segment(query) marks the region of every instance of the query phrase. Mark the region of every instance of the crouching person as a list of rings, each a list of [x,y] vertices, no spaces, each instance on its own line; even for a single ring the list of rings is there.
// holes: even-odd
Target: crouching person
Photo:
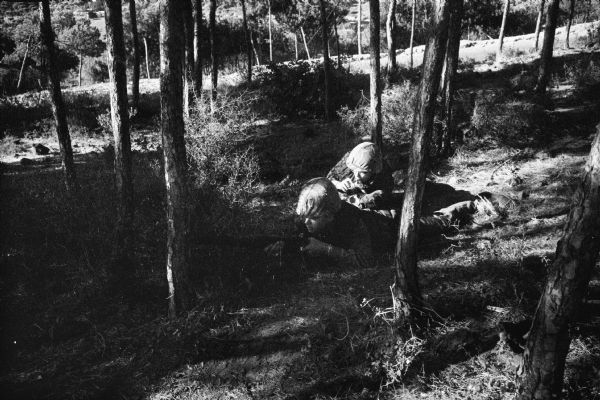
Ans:
[[[345,171],[336,171],[336,166],[327,176],[332,181],[344,200],[360,208],[376,210],[400,208],[402,202],[393,202],[392,193],[394,183],[390,167],[383,161],[380,149],[373,142],[363,142],[352,149],[345,161],[346,167]]]
[[[314,178],[307,182],[303,187],[299,196],[296,212],[297,221],[306,231],[308,236],[304,244],[299,250],[308,262],[322,260],[346,267],[363,268],[372,266],[373,260],[373,251],[388,248],[393,241],[393,227],[389,219],[379,217],[373,213],[367,213],[341,200],[337,190],[333,183],[325,178]],[[270,255],[277,255],[286,250],[284,242],[276,242],[265,249]]]

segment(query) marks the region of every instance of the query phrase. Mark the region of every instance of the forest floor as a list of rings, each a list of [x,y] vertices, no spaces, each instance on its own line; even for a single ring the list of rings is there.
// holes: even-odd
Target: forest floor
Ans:
[[[550,263],[600,117],[599,94],[581,89],[582,67],[597,73],[598,53],[581,53],[567,58],[550,91],[549,109],[528,108],[532,95],[525,89],[520,68],[499,80],[495,73],[463,76],[460,89],[477,97],[462,125],[467,141],[452,157],[435,165],[430,173],[423,213],[429,213],[465,195],[489,191],[512,198],[506,215],[486,215],[474,224],[422,248],[419,264],[420,281],[424,296],[442,321],[400,332],[391,318],[392,255],[382,254],[373,268],[354,270],[325,265],[307,270],[298,259],[267,259],[260,249],[198,245],[192,254],[193,279],[199,295],[195,307],[175,320],[166,319],[164,187],[157,148],[159,139],[155,124],[144,120],[133,125],[135,198],[136,202],[134,259],[136,282],[124,288],[110,283],[107,268],[110,253],[115,204],[111,155],[104,136],[85,132],[76,137],[76,167],[82,191],[73,199],[64,193],[59,160],[50,138],[54,135],[48,122],[28,122],[29,135],[4,135],[2,153],[14,158],[2,166],[2,231],[0,281],[2,329],[1,335],[0,392],[9,399],[49,398],[196,399],[511,399],[516,393],[519,357],[503,323],[524,321],[533,314]],[[256,183],[236,219],[255,221],[273,230],[291,213],[302,180],[324,174],[357,139],[344,136],[339,122],[323,124],[315,120],[283,121],[257,121],[253,143],[263,167],[279,172],[279,176]],[[596,268],[586,303],[577,317],[565,375],[565,396],[571,399],[600,399],[600,277]],[[47,145],[52,153],[42,157],[19,149],[24,140]],[[406,165],[405,143],[395,157],[397,169]],[[196,192],[198,207],[207,212],[206,193]],[[517,80],[509,95],[495,96],[508,90],[497,85]],[[206,228],[198,218],[193,238]]]

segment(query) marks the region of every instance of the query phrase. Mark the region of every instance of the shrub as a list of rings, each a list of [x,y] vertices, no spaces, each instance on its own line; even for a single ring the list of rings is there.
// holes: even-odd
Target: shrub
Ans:
[[[202,219],[206,225],[225,229],[243,230],[245,225],[249,224],[245,207],[259,176],[258,158],[252,145],[249,145],[249,131],[253,128],[252,121],[254,120],[251,109],[255,99],[250,92],[237,97],[220,97],[220,102],[217,110],[211,114],[209,106],[205,103],[199,103],[190,115],[187,126],[186,143],[191,176],[200,204],[211,204],[203,212]]]
[[[514,146],[527,145],[539,138],[544,130],[547,118],[543,109],[540,105],[524,101],[513,100],[505,96],[502,92],[490,91],[480,91],[475,101],[474,109],[471,118],[472,128],[471,135],[479,145],[484,141],[489,141],[496,145],[502,143]]]
[[[382,121],[383,129],[382,133],[384,141],[388,144],[396,145],[409,140],[412,121],[412,117],[414,110],[414,102],[418,86],[407,81],[402,83],[391,87],[383,92],[382,97]],[[359,137],[368,136],[370,131],[369,104],[369,100],[363,96],[358,106],[354,109],[344,107],[338,112],[342,125],[347,130]]]
[[[322,62],[302,60],[294,63],[268,64],[253,68],[253,87],[265,101],[260,104],[264,109],[257,111],[271,110],[287,117],[310,116],[319,116],[323,114],[324,92],[324,77]],[[331,65],[331,73],[330,92],[331,96],[330,101],[333,107],[353,105],[359,100],[361,87],[365,89],[369,87],[367,81],[362,82],[360,77],[350,75],[345,69],[336,69]]]

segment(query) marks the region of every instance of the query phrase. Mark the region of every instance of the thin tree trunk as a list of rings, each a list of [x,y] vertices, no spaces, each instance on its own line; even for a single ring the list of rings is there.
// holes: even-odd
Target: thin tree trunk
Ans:
[[[272,1],[268,0],[268,23],[269,43],[269,56],[270,62],[273,62],[273,55],[272,36],[272,21],[271,6],[271,2]]]
[[[140,69],[139,39],[138,37],[137,20],[135,2],[135,0],[129,0],[129,9],[131,22],[133,54],[133,66],[132,89],[132,106],[133,114],[136,114],[139,106],[139,91]]]
[[[24,69],[28,55],[30,46],[31,39],[31,35],[29,35],[26,46],[26,49],[22,64],[20,69],[18,81],[17,85],[17,89],[19,89],[22,81],[22,78]]]
[[[108,68],[110,80],[109,92],[111,108],[111,115],[115,155],[114,166],[117,195],[117,217],[113,261],[113,271],[117,276],[131,272],[124,270],[129,266],[128,261],[131,248],[131,239],[133,219],[133,194],[131,148],[128,108],[126,68],[126,56],[123,30],[121,0],[105,0],[105,17],[108,59]]]
[[[61,92],[60,77],[57,65],[54,44],[54,33],[52,29],[49,4],[49,0],[42,0],[39,6],[41,39],[47,58],[47,66],[46,70],[50,84],[50,91],[52,102],[52,109],[55,122],[59,145],[61,154],[63,170],[65,174],[65,181],[66,189],[71,193],[76,192],[78,188],[75,171],[70,137],[66,117],[66,109]]]
[[[330,119],[330,112],[331,108],[330,101],[330,94],[329,90],[330,86],[330,73],[329,69],[330,65],[329,56],[328,35],[327,18],[325,4],[325,0],[319,0],[320,5],[322,34],[323,57],[324,79],[324,118],[326,121]]]
[[[376,144],[383,153],[382,132],[381,109],[381,93],[382,89],[380,73],[380,19],[379,0],[369,0],[370,10],[370,123],[370,131],[371,141]]]
[[[416,0],[412,0],[412,11],[411,26],[411,30],[409,46],[410,50],[410,63],[409,68],[412,69],[414,64],[413,61],[413,52],[414,34],[415,30],[416,8]]]
[[[539,38],[543,16],[545,4],[545,0],[541,0],[536,24],[535,37],[535,48],[536,52],[538,50]]]
[[[83,56],[81,52],[79,55],[79,59],[78,78],[78,86],[81,87],[82,83],[82,64]]]
[[[257,63],[257,65],[261,66],[260,58],[256,48],[254,44],[253,35],[251,30],[250,33],[250,43],[252,47],[253,52],[254,52]]]
[[[303,27],[300,27],[302,36],[305,49],[309,62],[311,59],[311,58],[307,44],[306,39],[305,33],[304,32]]]
[[[357,29],[357,35],[358,55],[362,55],[362,0],[358,0],[358,8]]]
[[[454,102],[455,83],[459,57],[460,41],[462,31],[461,26],[463,10],[463,0],[454,0],[450,10],[450,18],[448,30],[448,38],[446,54],[446,66],[444,83],[445,83],[444,105],[445,127],[442,143],[442,154],[449,155],[452,149],[452,141],[455,140],[455,131],[452,111]]]
[[[199,99],[202,95],[203,83],[203,63],[201,47],[202,41],[202,0],[195,0],[194,3],[194,79],[193,77],[195,96]]]
[[[147,79],[151,79],[150,73],[149,62],[149,58],[148,49],[147,40],[144,36],[145,57],[146,69],[147,75]]]
[[[210,0],[209,21],[209,38],[210,42],[211,64],[211,112],[214,112],[216,109],[217,89],[218,79],[218,66],[216,50],[216,31],[215,33],[216,25],[216,0]]]
[[[525,374],[519,392],[519,400],[560,398],[564,376],[565,360],[570,344],[569,327],[581,306],[583,296],[586,292],[600,249],[600,165],[600,125],[597,125],[597,132],[580,184],[572,199],[571,210],[561,239],[558,243],[555,259],[549,272],[546,285],[537,307],[523,357]]]
[[[568,21],[566,29],[566,34],[565,45],[567,49],[570,49],[570,41],[569,43],[570,35],[570,31],[574,14],[575,2],[575,0],[570,0],[570,5]]]
[[[395,33],[396,27],[395,8],[396,10],[396,0],[390,0],[388,12],[386,22],[386,30],[388,49],[388,76],[390,80],[393,80],[393,73],[397,70],[396,49]]]
[[[336,44],[337,64],[337,69],[341,69],[342,64],[341,63],[340,44],[340,43],[337,26],[337,17],[338,16],[334,15],[334,29],[336,40]]]
[[[426,159],[428,143],[432,134],[436,100],[447,40],[449,17],[449,0],[435,0],[429,31],[429,35],[423,61],[421,82],[419,87],[412,126],[413,132],[408,174],[395,254],[395,277],[392,289],[395,312],[398,317],[407,319],[413,316],[413,307],[419,307],[423,302],[418,281],[417,268],[417,230],[419,219],[426,173]]]
[[[546,25],[544,33],[544,39],[536,88],[535,87],[535,92],[539,94],[545,94],[550,77],[553,54],[553,50],[557,20],[559,8],[560,0],[551,0],[547,12]]]
[[[298,38],[296,33],[294,33],[294,37],[295,53],[295,59],[297,62],[299,58],[298,43]]]
[[[169,317],[174,318],[178,309],[184,311],[190,306],[192,299],[192,292],[189,282],[189,262],[188,253],[190,217],[187,184],[186,153],[184,136],[182,67],[184,35],[183,27],[180,21],[182,9],[180,0],[160,0],[160,42],[161,62],[160,71],[161,126],[167,199],[167,276],[169,291]]]
[[[505,28],[506,24],[507,16],[509,11],[510,5],[510,0],[505,0],[505,4],[504,8],[502,21],[500,31],[498,42],[496,58],[497,62],[498,61],[502,55],[503,44]]]
[[[182,0],[184,36],[184,59],[182,60],[184,68],[184,72],[183,79],[184,83],[183,96],[183,103],[185,120],[189,119],[189,110],[194,101],[193,97],[194,85],[194,70],[195,66],[194,53],[194,45],[195,25],[193,15],[193,7],[192,0]]]
[[[250,83],[252,79],[252,47],[250,43],[250,40],[248,28],[246,11],[245,0],[241,0],[242,9],[243,17],[243,23],[244,37],[247,56],[247,82]],[[297,43],[296,45],[296,54],[297,52]]]

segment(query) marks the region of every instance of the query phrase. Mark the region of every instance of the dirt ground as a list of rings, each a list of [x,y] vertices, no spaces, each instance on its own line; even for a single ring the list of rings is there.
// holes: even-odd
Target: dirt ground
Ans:
[[[361,271],[327,265],[307,269],[299,259],[268,260],[259,249],[198,245],[193,251],[193,278],[199,294],[195,308],[172,322],[166,318],[164,190],[156,153],[159,139],[154,131],[141,124],[133,131],[136,204],[135,284],[125,290],[109,285],[105,265],[109,255],[114,206],[110,155],[104,150],[106,138],[77,142],[76,163],[82,189],[78,199],[71,199],[62,191],[60,166],[50,133],[46,136],[51,155],[40,156],[17,149],[2,166],[2,249],[0,289],[2,301],[0,388],[4,398],[103,399],[511,399],[516,394],[519,357],[506,324],[524,320],[533,313],[575,189],[599,119],[600,98],[582,101],[570,82],[550,89],[554,107],[543,115],[553,122],[549,140],[522,147],[500,143],[489,146],[465,146],[431,170],[424,212],[431,212],[463,193],[473,195],[486,191],[508,196],[504,215],[482,212],[472,225],[422,247],[419,271],[423,294],[441,321],[399,332],[392,321],[390,290],[393,261],[388,253],[380,256],[373,267]],[[278,172],[260,184],[245,210],[262,218],[290,213],[302,179],[324,174],[353,142],[340,134],[340,123],[258,121],[254,142],[264,168]],[[566,370],[565,397],[572,399],[600,399],[600,276],[596,267],[587,301],[577,318]],[[399,165],[406,164],[405,145],[395,158]],[[41,138],[9,139],[30,146]]]

